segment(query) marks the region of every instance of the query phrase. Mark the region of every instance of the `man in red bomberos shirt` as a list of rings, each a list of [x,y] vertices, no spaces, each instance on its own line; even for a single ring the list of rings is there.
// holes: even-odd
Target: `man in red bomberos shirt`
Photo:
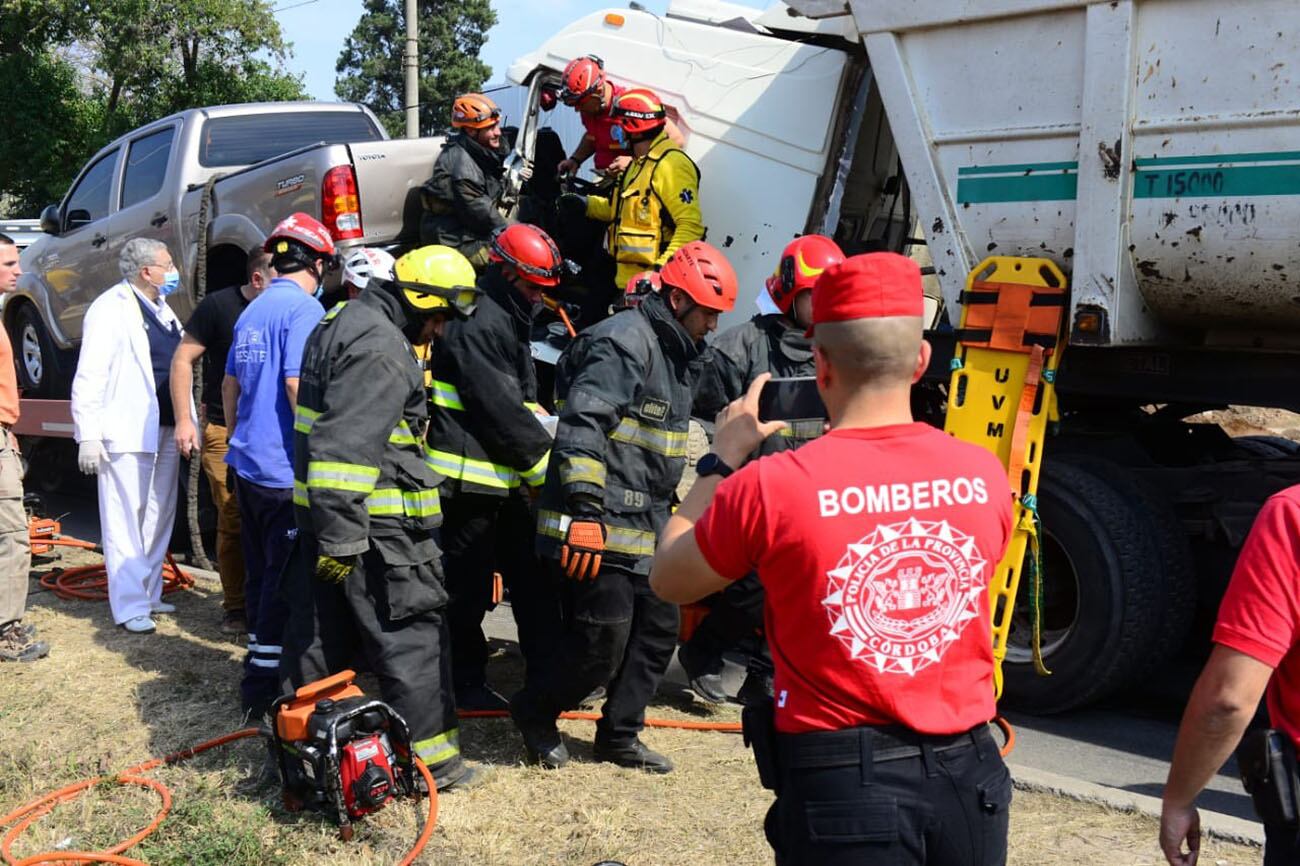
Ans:
[[[1163,797],[1159,842],[1171,866],[1195,866],[1200,848],[1200,825],[1195,800],[1239,743],[1265,693],[1270,724],[1300,748],[1300,484],[1273,495],[1262,508],[1241,551],[1213,631],[1214,649],[1192,692],[1181,725]],[[1265,822],[1264,866],[1292,866],[1300,861],[1300,839],[1295,828]]]
[[[666,600],[682,603],[703,597],[756,570],[766,592],[765,623],[775,668],[773,704],[745,708],[745,726],[764,785],[777,793],[764,825],[779,866],[893,863],[986,866],[1005,863],[1011,781],[987,724],[994,714],[992,638],[987,584],[1005,549],[1011,527],[1011,496],[1003,467],[992,454],[911,419],[910,389],[927,367],[931,350],[922,338],[922,290],[919,266],[900,254],[874,253],[851,258],[824,271],[813,292],[812,332],[817,384],[828,411],[832,429],[817,441],[737,468],[765,437],[784,425],[756,417],[763,376],[719,415],[713,453],[699,460],[699,479],[662,534],[651,575],[652,589]]]
[[[571,60],[564,72],[560,100],[577,110],[586,132],[571,157],[559,163],[558,172],[562,175],[575,174],[586,159],[594,155],[593,166],[598,173],[613,176],[622,173],[632,161],[631,149],[621,135],[621,128],[611,113],[615,100],[626,90],[607,79],[603,61],[594,54]],[[665,124],[665,130],[669,138],[680,147],[684,146],[684,137],[672,120],[668,119]]]

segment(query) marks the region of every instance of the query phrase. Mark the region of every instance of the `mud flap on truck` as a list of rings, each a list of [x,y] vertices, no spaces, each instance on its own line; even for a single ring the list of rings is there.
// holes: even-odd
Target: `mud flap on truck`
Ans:
[[[1039,651],[1042,575],[1036,495],[1048,420],[1054,409],[1054,382],[1063,344],[1062,328],[1067,299],[1066,280],[1059,268],[1048,259],[991,257],[972,271],[961,297],[962,315],[952,367],[945,432],[993,452],[1007,469],[1009,485],[1015,499],[1012,535],[1005,555],[989,579],[990,607],[993,619],[995,693],[1000,698],[1003,684],[1002,667],[1022,572],[1029,573],[1035,667],[1042,676],[1051,673],[1042,665]]]

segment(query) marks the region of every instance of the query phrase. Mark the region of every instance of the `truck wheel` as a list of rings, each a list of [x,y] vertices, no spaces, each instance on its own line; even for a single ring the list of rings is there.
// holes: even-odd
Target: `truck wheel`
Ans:
[[[1072,454],[1062,459],[1091,473],[1138,505],[1137,511],[1158,547],[1158,560],[1150,566],[1159,569],[1163,581],[1156,609],[1159,619],[1153,644],[1141,657],[1130,678],[1135,682],[1159,671],[1181,651],[1190,631],[1197,604],[1197,587],[1194,563],[1187,535],[1169,499],[1162,491],[1127,468],[1104,458]]]
[[[1254,458],[1281,459],[1295,456],[1300,450],[1300,443],[1279,436],[1263,435],[1238,436],[1233,439],[1233,445],[1250,457]]]
[[[58,397],[67,395],[58,393],[62,384],[57,353],[53,343],[36,307],[30,303],[22,303],[12,319],[10,336],[15,355],[19,385],[26,395],[36,397]]]
[[[1158,566],[1159,546],[1140,512],[1142,504],[1086,469],[1063,461],[1047,461],[1040,480],[1039,499],[1044,532],[1043,547],[1044,601],[1042,635],[1044,662],[1053,675],[1040,678],[1032,666],[1028,576],[1022,581],[1015,608],[1004,667],[1004,699],[1011,707],[1038,714],[1053,714],[1087,704],[1124,685],[1158,640],[1163,574]]]

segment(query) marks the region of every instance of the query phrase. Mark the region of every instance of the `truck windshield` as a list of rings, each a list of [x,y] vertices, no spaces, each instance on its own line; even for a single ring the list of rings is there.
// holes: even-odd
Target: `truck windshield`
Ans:
[[[304,146],[320,142],[331,144],[382,140],[383,135],[366,115],[358,111],[309,111],[283,114],[270,113],[211,118],[204,124],[199,152],[199,163],[205,167],[246,166]]]

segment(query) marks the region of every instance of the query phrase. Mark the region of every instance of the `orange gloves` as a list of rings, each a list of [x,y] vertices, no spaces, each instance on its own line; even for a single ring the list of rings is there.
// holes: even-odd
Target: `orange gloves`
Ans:
[[[580,580],[595,579],[598,575],[607,534],[604,524],[597,519],[587,518],[575,518],[570,522],[564,543],[560,550],[560,565],[570,579]]]

